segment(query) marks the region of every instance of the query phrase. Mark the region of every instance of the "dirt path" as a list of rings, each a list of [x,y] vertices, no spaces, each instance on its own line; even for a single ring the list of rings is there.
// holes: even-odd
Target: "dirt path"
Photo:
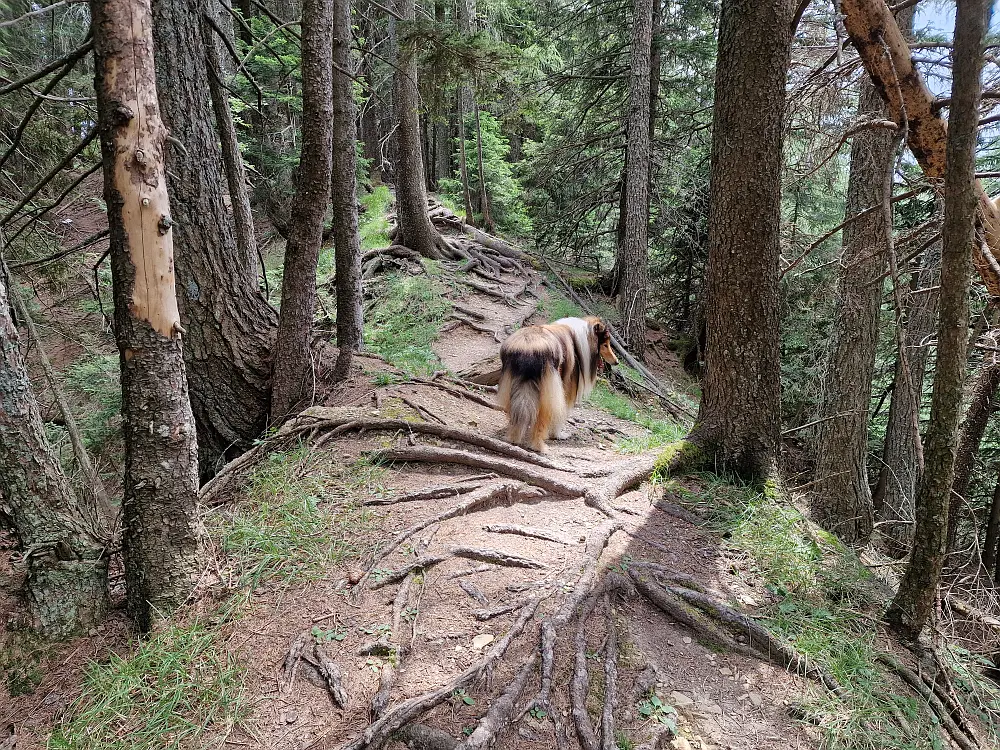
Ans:
[[[241,746],[276,748],[343,748],[373,721],[372,700],[392,708],[437,689],[481,662],[512,628],[524,627],[502,658],[416,719],[461,741],[471,735],[526,663],[527,685],[517,698],[514,724],[502,732],[496,748],[579,747],[567,687],[583,665],[589,667],[588,709],[598,738],[607,686],[604,667],[609,628],[614,628],[617,650],[616,736],[608,747],[785,748],[812,746],[805,731],[788,717],[787,703],[814,685],[768,663],[703,647],[690,632],[639,597],[598,596],[579,636],[577,618],[571,617],[557,629],[550,701],[530,703],[540,684],[535,666],[540,623],[552,620],[581,589],[588,565],[596,577],[642,560],[665,565],[726,600],[754,601],[715,539],[653,507],[646,485],[613,501],[614,531],[603,548],[609,518],[580,497],[572,498],[479,468],[423,462],[393,464],[374,510],[384,535],[366,569],[342,570],[304,589],[281,589],[265,595],[255,607],[263,625],[234,646],[236,655],[254,664],[251,692],[259,696],[245,730],[235,729],[229,739]],[[359,419],[422,419],[494,438],[502,436],[504,414],[463,396],[461,387],[440,380],[447,388],[412,382],[353,389],[333,406],[311,410],[310,417],[344,422]],[[570,439],[552,443],[550,458],[559,471],[501,456],[508,469],[535,469],[554,481],[592,486],[636,459],[616,452],[615,440],[644,433],[642,427],[586,405],[574,411]],[[467,288],[458,304],[482,314],[481,325],[497,332],[495,336],[459,324],[442,334],[433,349],[452,372],[495,361],[499,341],[536,309],[538,300],[523,294],[515,306]],[[330,461],[353,461],[378,448],[442,446],[488,457],[489,451],[423,434],[347,431],[331,439],[329,427],[316,430]],[[283,666],[291,643],[314,629],[341,634],[322,643],[328,657],[339,665],[349,697],[346,708],[336,707],[315,668],[303,660],[290,688]],[[493,488],[497,497],[470,512],[432,524],[430,520]],[[450,496],[401,502],[405,495],[438,486],[450,487]],[[676,721],[679,736],[671,742],[665,728]],[[396,546],[391,537],[420,528]],[[525,607],[538,609],[524,624]]]

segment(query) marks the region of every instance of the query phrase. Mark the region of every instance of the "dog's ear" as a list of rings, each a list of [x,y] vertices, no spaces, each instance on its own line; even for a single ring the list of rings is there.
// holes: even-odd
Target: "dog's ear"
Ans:
[[[605,325],[599,320],[594,323],[593,329],[596,336],[600,339],[606,334],[607,330]]]

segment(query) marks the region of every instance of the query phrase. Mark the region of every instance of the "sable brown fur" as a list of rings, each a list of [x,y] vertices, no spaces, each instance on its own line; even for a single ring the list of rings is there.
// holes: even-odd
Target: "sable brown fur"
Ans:
[[[545,441],[553,437],[559,437],[570,409],[589,394],[604,363],[617,364],[607,328],[598,317],[564,318],[550,324],[520,328],[505,341],[500,351],[502,369],[498,392],[498,403],[508,416],[507,441],[544,453],[547,449]]]

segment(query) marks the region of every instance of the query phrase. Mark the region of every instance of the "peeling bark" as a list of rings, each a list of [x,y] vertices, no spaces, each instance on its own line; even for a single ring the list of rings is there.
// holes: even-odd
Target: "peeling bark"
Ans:
[[[94,0],[92,5],[95,33],[95,84],[98,100],[115,305],[115,332],[121,361],[125,455],[123,556],[129,609],[143,631],[151,628],[156,618],[172,611],[186,599],[195,582],[200,525],[197,513],[197,450],[194,421],[188,397],[173,274],[173,235],[163,156],[167,130],[160,119],[156,93],[152,38],[152,17],[149,0]]]

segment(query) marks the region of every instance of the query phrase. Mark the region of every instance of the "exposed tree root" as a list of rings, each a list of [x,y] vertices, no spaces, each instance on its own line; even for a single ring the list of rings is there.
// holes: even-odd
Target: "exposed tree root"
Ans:
[[[451,550],[452,555],[465,558],[507,567],[516,567],[532,569],[547,569],[549,566],[539,561],[499,550],[486,548],[456,547]]]
[[[470,581],[461,580],[458,585],[467,595],[482,606],[487,606],[489,602],[484,593]]]
[[[499,566],[488,564],[483,564],[481,565],[475,566],[457,571],[449,575],[447,579],[452,580],[470,575],[473,575],[478,573],[487,572],[498,569]]]
[[[460,745],[459,741],[446,732],[424,724],[410,724],[400,729],[395,738],[412,750],[454,750]]]
[[[523,609],[518,618],[503,638],[496,642],[483,658],[450,681],[433,690],[405,701],[387,711],[384,715],[368,727],[354,740],[346,746],[343,750],[372,750],[382,747],[397,730],[446,700],[457,689],[466,687],[482,677],[504,656],[511,644],[523,631],[534,615],[542,599],[539,597],[534,599]]]
[[[687,509],[661,498],[653,503],[653,507],[669,515],[696,526],[704,524],[706,519],[700,515]]]
[[[347,709],[349,701],[349,696],[343,684],[343,673],[339,666],[326,652],[318,642],[314,647],[314,653],[317,669],[324,680],[333,702],[341,709]]]
[[[458,750],[482,750],[490,745],[497,735],[516,720],[516,702],[526,686],[529,678],[534,674],[538,658],[537,652],[533,652],[518,672],[517,676],[498,698],[492,702],[488,711],[467,740],[458,746]]]
[[[952,717],[950,713],[932,689],[924,683],[919,676],[892,656],[887,654],[879,654],[879,660],[893,671],[917,693],[928,705],[949,735],[962,750],[982,750],[979,744],[962,730]]]
[[[517,610],[524,606],[527,601],[523,599],[491,609],[478,610],[474,614],[476,621],[484,622],[494,618]]]
[[[415,411],[423,419],[430,423],[437,423],[441,425],[445,425],[446,421],[418,402],[404,395],[396,395],[400,400]]]
[[[586,650],[587,643],[586,634],[586,624],[596,603],[596,596],[590,596],[584,605],[581,613],[575,639],[575,652],[574,671],[569,690],[575,727],[582,750],[601,750],[598,741],[597,736],[586,705],[589,691],[589,679]]]
[[[463,387],[458,387],[445,383],[441,382],[437,379],[430,380],[415,378],[411,380],[405,381],[400,384],[409,384],[420,385],[437,388],[457,397],[463,398],[496,411],[503,411],[503,409],[494,401],[467,390]]]
[[[457,324],[466,326],[478,332],[487,334],[493,337],[496,342],[500,343],[501,339],[500,334],[497,330],[488,326],[479,323],[463,316],[453,314],[449,316],[450,320]]]
[[[283,676],[281,692],[286,696],[292,691],[297,674],[299,665],[302,659],[310,634],[308,631],[304,631],[292,642],[286,655],[283,662]]]
[[[546,529],[508,524],[492,524],[483,526],[483,530],[491,533],[508,534],[513,534],[553,542],[564,545],[573,545],[574,541],[558,533],[550,531]]]
[[[402,580],[415,571],[427,569],[444,561],[450,558],[448,555],[438,556],[423,556],[406,565],[402,568],[386,572],[376,581],[371,584],[370,588],[375,590]],[[364,582],[367,578],[367,574],[359,584]]]
[[[413,492],[388,498],[373,498],[364,500],[363,504],[367,506],[384,505],[391,505],[419,501],[449,498],[455,498],[478,489],[481,485],[470,483],[486,478],[492,478],[496,475],[477,475],[477,476],[460,478],[458,483],[436,486]]]
[[[602,739],[602,750],[616,750],[615,725],[614,714],[617,706],[618,696],[617,678],[618,674],[618,649],[617,634],[613,609],[609,596],[605,593],[604,604],[607,621],[607,641],[605,649],[604,676],[605,674],[604,697],[601,725]]]

